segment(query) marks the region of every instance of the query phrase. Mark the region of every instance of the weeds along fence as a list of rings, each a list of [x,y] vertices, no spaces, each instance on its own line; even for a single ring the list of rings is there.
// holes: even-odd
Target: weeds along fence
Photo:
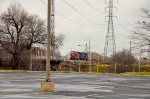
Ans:
[[[61,64],[57,66],[56,67],[56,71],[60,71],[71,72],[84,72],[82,73],[90,72],[90,68],[91,70],[91,72],[96,73],[118,73],[133,72],[150,72],[150,66],[142,66],[144,65],[139,66],[138,64],[125,65],[119,64],[114,63],[116,64],[102,64],[98,65],[96,64],[92,64],[91,66],[88,64],[84,64],[80,62],[73,63],[69,63],[69,62],[65,64]]]

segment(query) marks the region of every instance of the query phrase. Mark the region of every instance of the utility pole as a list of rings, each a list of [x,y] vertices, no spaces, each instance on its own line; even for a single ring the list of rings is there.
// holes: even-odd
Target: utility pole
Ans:
[[[130,64],[130,66],[132,62],[131,58],[132,60],[131,56],[132,58],[132,42],[130,40],[130,59],[129,57]]]
[[[107,31],[105,44],[104,51],[104,57],[111,56],[109,55],[114,55],[116,52],[115,35],[114,34],[114,25],[113,18],[117,16],[115,16],[113,15],[113,11],[114,7],[113,2],[114,4],[114,0],[109,0],[109,6],[105,8],[107,9],[108,7],[109,11],[109,15],[105,17],[108,17],[108,26]]]
[[[46,81],[50,81],[50,62],[51,58],[50,60],[51,52],[50,54],[51,50],[50,51],[51,47],[51,23],[50,25],[51,21],[50,23],[51,17],[51,0],[48,0],[48,9],[47,22],[47,53],[46,66]]]
[[[87,53],[85,61],[86,60],[88,60],[88,44],[86,43],[85,47],[86,45],[85,49],[85,53]]]
[[[89,55],[90,61],[89,68],[89,72],[93,71],[90,69],[92,69],[91,64],[92,59],[90,58],[92,57],[91,52],[91,43],[90,45],[91,42],[89,40]]]
[[[86,42],[85,47],[85,52],[88,53],[88,46]]]
[[[51,0],[48,0],[48,5],[47,20],[47,52],[46,67],[46,76],[45,81],[41,83],[41,87],[40,91],[45,92],[53,92],[54,90],[54,83],[51,81],[50,76],[50,63],[51,57],[50,59],[51,53],[51,20],[50,22],[51,18]]]
[[[54,60],[56,60],[54,58],[56,57],[55,52],[56,47],[55,40],[55,4],[54,0],[51,0],[51,23],[50,21],[51,25],[51,59]]]
[[[132,42],[130,40],[130,54],[132,54]]]

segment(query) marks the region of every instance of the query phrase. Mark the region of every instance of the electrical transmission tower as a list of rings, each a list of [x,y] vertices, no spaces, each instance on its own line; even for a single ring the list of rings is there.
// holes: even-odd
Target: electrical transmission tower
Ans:
[[[56,47],[55,40],[55,4],[54,0],[51,0],[51,59],[54,60],[55,56],[55,51]]]
[[[114,27],[114,23],[113,18],[117,16],[115,16],[113,15],[113,11],[115,7],[114,6],[114,0],[109,0],[108,4],[109,2],[109,6],[107,7],[106,8],[106,12],[108,7],[109,11],[108,10],[109,14],[109,15],[105,17],[108,17],[108,26],[107,31],[105,44],[104,51],[104,56],[106,57],[112,55],[116,53],[116,46],[115,42]]]

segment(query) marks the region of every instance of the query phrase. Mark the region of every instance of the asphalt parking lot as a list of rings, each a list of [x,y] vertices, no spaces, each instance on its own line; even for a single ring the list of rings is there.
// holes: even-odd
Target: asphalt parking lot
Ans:
[[[129,76],[119,75],[99,74],[86,74],[66,73],[52,73],[52,79],[55,83],[55,92],[51,93],[42,93],[37,90],[40,88],[40,83],[43,79],[44,81],[45,74],[43,73],[37,72],[39,73],[0,73],[0,99],[150,99],[150,77],[145,77]]]

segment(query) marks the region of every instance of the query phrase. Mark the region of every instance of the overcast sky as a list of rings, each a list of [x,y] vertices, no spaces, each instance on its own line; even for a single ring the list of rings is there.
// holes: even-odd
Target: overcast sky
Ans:
[[[105,16],[107,16],[109,12],[105,12],[105,7],[109,6],[108,5],[105,1],[106,0],[53,0],[55,1],[56,19],[55,17],[56,24],[55,28],[56,34],[60,33],[65,35],[65,38],[64,45],[61,49],[62,55],[64,55],[71,50],[84,51],[84,47],[79,47],[78,44],[85,45],[90,39],[91,43],[91,50],[99,53],[103,53],[105,42],[107,30],[107,23],[105,20]],[[118,0],[114,0],[114,6],[118,9],[114,9],[114,13],[118,18],[118,22],[116,18],[114,18],[114,25],[116,40],[116,50],[118,51],[124,49],[122,48],[129,49],[129,44],[130,40],[129,38],[131,35],[133,30],[136,25],[136,22],[142,20],[142,13],[141,8],[146,8],[150,9],[150,0]],[[46,20],[47,12],[47,0],[0,0],[0,13],[6,10],[6,9],[10,4],[12,1],[19,2],[29,13],[33,14],[37,14],[42,18]],[[68,3],[67,5],[65,1],[69,2]],[[68,6],[71,5],[72,7]]]

